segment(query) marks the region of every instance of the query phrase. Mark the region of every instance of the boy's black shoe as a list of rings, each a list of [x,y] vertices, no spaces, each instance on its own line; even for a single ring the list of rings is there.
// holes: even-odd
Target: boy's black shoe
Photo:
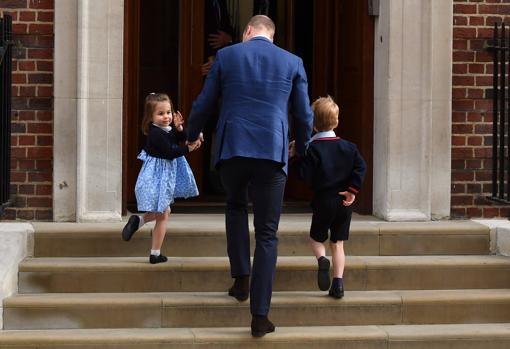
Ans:
[[[318,269],[317,278],[318,286],[320,290],[325,291],[329,289],[331,281],[330,280],[330,262],[325,256],[321,256],[318,260]]]
[[[122,233],[122,239],[125,241],[129,241],[133,235],[138,229],[140,221],[140,219],[138,215],[132,215],[124,227]]]
[[[167,257],[161,254],[157,256],[151,254],[149,260],[151,264],[154,264],[166,262],[168,259]]]
[[[265,316],[253,315],[251,325],[251,332],[253,337],[263,337],[265,334],[270,333],[275,331],[275,327],[273,323]]]
[[[239,301],[244,301],[248,299],[249,295],[249,276],[239,276],[241,277],[236,277],[233,286],[229,289],[228,293],[230,297],[231,296],[235,298]]]
[[[334,297],[332,298],[340,299],[344,297],[344,290],[343,286],[338,287],[334,287],[332,286],[329,291],[329,296]]]

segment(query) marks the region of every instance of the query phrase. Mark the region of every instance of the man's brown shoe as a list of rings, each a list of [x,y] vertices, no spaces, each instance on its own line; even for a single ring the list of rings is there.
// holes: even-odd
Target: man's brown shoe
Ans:
[[[230,297],[231,296],[235,298],[239,301],[245,301],[248,299],[249,295],[249,276],[239,276],[241,277],[236,277],[233,286],[229,289],[228,293]]]
[[[273,323],[265,316],[253,315],[251,325],[251,332],[253,337],[263,337],[265,334],[270,333],[275,331],[275,327]]]

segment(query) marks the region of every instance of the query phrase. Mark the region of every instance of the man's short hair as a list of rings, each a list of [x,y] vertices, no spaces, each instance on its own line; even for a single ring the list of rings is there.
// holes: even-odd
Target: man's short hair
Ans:
[[[275,25],[273,21],[268,17],[264,15],[254,15],[250,20],[247,25],[257,29],[265,29],[271,37],[273,37],[275,32]]]
[[[338,123],[339,107],[329,95],[326,97],[321,97],[314,101],[312,105],[312,109],[314,114],[314,128],[319,132],[330,131],[337,127]]]

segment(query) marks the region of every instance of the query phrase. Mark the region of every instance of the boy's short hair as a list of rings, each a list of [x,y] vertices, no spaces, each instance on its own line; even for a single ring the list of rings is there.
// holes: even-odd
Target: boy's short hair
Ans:
[[[312,105],[312,109],[314,114],[314,122],[313,120],[314,128],[319,132],[330,131],[337,127],[338,125],[339,107],[329,95],[326,97],[321,97],[315,100]]]

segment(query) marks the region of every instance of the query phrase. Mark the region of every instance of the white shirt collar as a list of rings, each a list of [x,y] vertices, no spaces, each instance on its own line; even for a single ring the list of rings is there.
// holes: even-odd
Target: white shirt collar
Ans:
[[[331,131],[319,132],[314,135],[310,140],[310,142],[311,142],[318,139],[323,138],[336,137],[336,135],[334,131],[332,129]]]
[[[169,132],[173,129],[172,128],[171,126],[162,127],[153,123],[152,125],[153,125],[167,132]]]

